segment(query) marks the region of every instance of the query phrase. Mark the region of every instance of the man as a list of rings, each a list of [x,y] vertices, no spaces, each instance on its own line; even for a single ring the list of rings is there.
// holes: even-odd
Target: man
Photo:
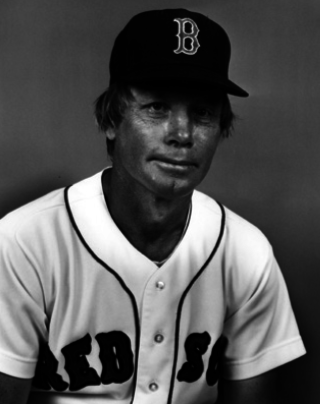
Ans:
[[[7,215],[0,224],[1,252],[0,402],[5,404],[40,403],[67,404],[79,403],[196,404],[223,403],[283,403],[275,383],[282,366],[305,353],[291,307],[286,287],[269,243],[258,229],[207,196],[195,190],[207,173],[219,142],[231,132],[233,115],[227,94],[244,97],[249,94],[228,79],[230,47],[227,35],[220,26],[201,14],[180,9],[145,12],[134,17],[116,39],[110,62],[110,88],[97,99],[95,110],[98,125],[106,134],[108,150],[113,162],[112,167],[65,190],[57,190]]]

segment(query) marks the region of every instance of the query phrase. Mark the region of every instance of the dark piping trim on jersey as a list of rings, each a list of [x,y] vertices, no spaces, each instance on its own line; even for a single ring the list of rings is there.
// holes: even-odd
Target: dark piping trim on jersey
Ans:
[[[139,355],[140,337],[140,327],[138,307],[135,298],[133,294],[122,279],[117,272],[110,267],[102,260],[98,257],[90,247],[84,238],[77,225],[73,215],[71,209],[68,197],[68,191],[71,186],[67,186],[64,191],[64,195],[65,203],[68,215],[74,229],[77,235],[84,246],[93,258],[116,278],[122,287],[129,296],[133,307],[134,316],[136,331],[136,345],[135,349],[136,353],[135,358],[135,366],[133,378],[133,388],[131,404],[133,403],[135,394],[137,378],[138,360]]]
[[[193,285],[196,281],[201,275],[215,254],[221,242],[224,233],[225,225],[225,211],[222,205],[218,201],[217,203],[221,210],[221,223],[219,235],[215,245],[211,253],[208,258],[204,264],[191,281],[183,293],[180,299],[177,312],[175,334],[175,338],[174,355],[172,373],[169,392],[168,397],[167,404],[172,404],[172,399],[174,387],[177,362],[178,357],[179,345],[180,323],[183,304],[186,297]]]

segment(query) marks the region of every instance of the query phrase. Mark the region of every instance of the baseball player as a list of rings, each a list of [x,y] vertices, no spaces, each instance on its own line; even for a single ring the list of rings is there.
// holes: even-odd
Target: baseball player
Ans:
[[[201,14],[181,9],[138,13],[116,38],[110,61],[110,88],[96,100],[95,109],[97,123],[106,136],[112,166],[91,177],[64,189],[57,190],[9,214],[0,221],[0,373],[0,401],[4,404],[132,404],[154,404],[273,403],[282,402],[274,383],[278,368],[306,353],[290,303],[286,286],[268,241],[258,229],[216,201],[195,189],[206,175],[221,138],[229,135],[233,120],[228,94],[245,98],[249,94],[228,78],[230,47],[228,36],[220,26]]]

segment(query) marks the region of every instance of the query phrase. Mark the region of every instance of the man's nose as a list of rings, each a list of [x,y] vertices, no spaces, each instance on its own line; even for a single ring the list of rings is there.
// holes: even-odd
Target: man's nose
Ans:
[[[185,147],[190,148],[193,144],[193,129],[192,120],[188,111],[186,107],[175,107],[171,112],[169,124],[168,131],[166,139],[166,143],[175,147]]]

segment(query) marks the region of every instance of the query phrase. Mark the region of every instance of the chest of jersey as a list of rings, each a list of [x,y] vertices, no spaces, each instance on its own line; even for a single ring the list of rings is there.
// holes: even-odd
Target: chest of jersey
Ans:
[[[91,200],[91,209],[73,208],[71,213],[75,231],[65,232],[64,242],[68,244],[68,254],[63,256],[59,242],[60,253],[59,270],[55,269],[55,279],[51,291],[54,297],[48,311],[48,337],[42,347],[34,384],[35,390],[49,393],[36,393],[50,397],[51,403],[60,403],[60,399],[80,400],[85,396],[88,403],[101,397],[101,402],[134,403],[204,403],[215,398],[219,358],[224,348],[225,341],[221,338],[226,308],[223,293],[222,259],[218,247],[222,235],[221,218],[205,225],[205,233],[195,213],[193,218],[203,237],[198,239],[196,232],[189,232],[169,260],[160,269],[132,247],[112,223],[104,223],[96,214],[100,207],[93,209]],[[91,217],[84,218],[83,211]],[[103,238],[98,229],[103,229]]]
[[[195,281],[189,291],[185,271],[192,269],[184,267],[155,269],[142,283],[140,295],[132,292],[130,283],[126,283],[97,263],[83,250],[82,264],[75,266],[75,273],[73,279],[69,279],[70,273],[57,286],[57,297],[50,316],[49,344],[43,346],[34,385],[41,389],[82,394],[107,394],[111,397],[122,397],[130,402],[134,389],[137,402],[141,403],[152,393],[152,402],[168,402],[170,394],[174,400],[175,394],[186,395],[185,401],[193,391],[196,396],[201,392],[212,389],[216,382],[216,368],[220,352],[223,347],[220,337],[222,332],[225,310],[222,292],[222,280],[214,259],[207,267],[199,279]]]

